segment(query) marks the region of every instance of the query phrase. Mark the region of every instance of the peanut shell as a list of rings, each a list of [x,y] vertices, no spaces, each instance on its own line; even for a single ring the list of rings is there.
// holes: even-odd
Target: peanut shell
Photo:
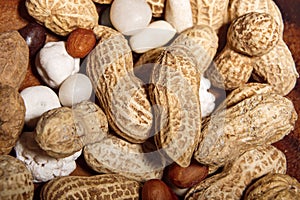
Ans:
[[[16,143],[23,129],[25,118],[25,107],[24,102],[22,98],[17,89],[7,85],[0,85],[0,155],[9,154]]]
[[[107,137],[96,143],[85,146],[84,151],[84,156],[85,160],[90,167],[94,170],[100,173],[116,173],[135,180],[143,182],[152,179],[162,179],[163,170],[165,165],[163,160],[158,152],[150,153],[144,152],[141,144],[133,144],[112,135],[108,135]]]
[[[155,123],[155,142],[159,150],[166,158],[176,162],[178,164],[183,167],[187,167],[189,164],[196,145],[201,137],[201,117],[199,96],[199,92],[201,72],[197,67],[193,56],[189,48],[182,45],[172,45],[163,52],[154,66],[151,78],[152,87],[149,91],[151,100],[156,118]]]
[[[97,25],[98,25],[98,14],[95,5],[92,0],[80,0],[80,4],[77,0],[26,0],[26,6],[28,13],[40,23],[44,25],[49,29],[55,33],[59,35],[65,36],[77,28],[83,28],[90,29]]]
[[[94,89],[101,106],[107,117],[110,127],[119,135],[131,142],[136,143],[143,143],[149,136],[149,132],[152,125],[152,116],[151,107],[141,80],[136,77],[133,72],[133,63],[131,50],[125,37],[120,33],[110,28],[102,26],[98,26],[93,30],[100,39],[100,40],[92,52],[87,57],[87,61],[86,66],[87,74],[91,80]]]
[[[233,21],[228,30],[227,39],[228,43],[232,49],[243,54],[250,56],[261,56],[272,50],[278,42],[280,37],[278,25],[274,19],[271,15],[266,13],[251,12],[239,17]]]
[[[0,33],[0,83],[11,86],[18,89],[21,85],[26,75],[27,69],[29,65],[29,49],[27,43],[19,33],[18,31],[10,31],[6,32]]]
[[[71,176],[55,178],[44,185],[40,194],[40,199],[43,200],[69,199],[88,199],[109,200],[122,199],[135,200],[139,200],[139,191],[141,187],[139,183],[135,181],[116,174],[101,174],[103,175],[85,176]]]
[[[25,164],[16,158],[12,156],[8,155],[0,155],[0,199],[8,199],[29,200],[33,199],[34,193],[34,188],[33,179],[30,171],[26,168]]]
[[[253,62],[251,58],[245,55],[243,55],[233,50],[227,45],[216,57],[213,64],[209,67],[205,73],[207,77],[215,87],[221,88],[227,90],[234,90],[242,85],[247,83],[251,76],[253,69]]]
[[[229,7],[228,6],[229,17],[229,21],[231,22],[237,18],[251,12],[266,13],[272,15],[279,27],[279,31],[280,35],[284,35],[283,34],[284,25],[282,15],[280,10],[276,4],[273,0],[230,0]]]
[[[210,1],[204,0],[190,0],[191,7],[193,16],[193,21],[194,25],[207,25],[217,32],[222,26],[228,22],[228,12],[227,12],[229,0],[208,0]]]
[[[185,200],[198,199],[213,199],[218,200],[225,199],[240,200],[242,196],[244,191],[255,179],[259,178],[264,175],[270,173],[286,173],[286,159],[285,155],[281,151],[274,147],[270,145],[264,145],[249,150],[244,153],[233,161],[226,164],[223,169],[221,173],[212,176],[206,179],[190,189],[185,196]]]
[[[254,95],[228,108],[212,114],[208,123],[204,126],[202,131],[203,137],[194,153],[194,157],[198,162],[209,165],[221,166],[227,163],[231,159],[233,159],[249,149],[265,144],[271,144],[280,140],[286,135],[290,133],[294,128],[297,118],[297,114],[291,100],[276,94],[263,93]]]
[[[297,73],[295,62],[290,51],[288,47],[283,40],[280,40],[276,46],[268,53],[256,59],[254,66],[253,75],[254,79],[270,84],[275,92],[279,94],[284,96],[291,92],[291,90],[295,87],[297,80],[299,77],[298,71]]]
[[[192,27],[187,29],[180,33],[178,37],[176,38],[172,44],[177,45],[184,45],[190,49],[194,56],[197,61],[197,66],[201,72],[204,72],[209,66],[213,59],[216,54],[218,46],[218,37],[216,33],[210,26],[206,25],[195,25]]]
[[[269,173],[256,181],[246,190],[245,195],[245,200],[263,200],[272,199],[276,200],[285,199],[300,199],[300,183],[294,178],[286,174],[274,173]]]
[[[35,139],[38,144],[43,150],[47,152],[47,154],[55,158],[62,158],[67,157],[81,150],[83,146],[83,143],[80,137],[76,132],[76,127],[73,115],[72,109],[68,107],[58,107],[60,108],[55,108],[44,113],[40,118],[37,124],[35,131]]]

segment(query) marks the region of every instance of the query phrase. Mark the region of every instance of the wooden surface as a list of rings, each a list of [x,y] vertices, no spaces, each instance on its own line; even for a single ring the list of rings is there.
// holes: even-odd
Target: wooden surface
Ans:
[[[292,53],[297,66],[298,73],[300,70],[300,17],[299,12],[300,4],[300,0],[275,0],[279,7],[283,15],[285,23],[284,38]],[[24,4],[24,0],[0,0],[0,9],[1,13],[0,18],[0,33],[9,30],[17,30],[23,27],[33,19],[27,14]],[[300,128],[299,117],[296,123],[295,130],[283,139],[275,144],[274,145],[285,153],[288,163],[288,174],[296,178],[300,181]],[[24,82],[22,85],[21,89],[33,85],[38,85],[42,83],[36,74],[33,64],[31,64],[28,69],[28,73]],[[82,156],[77,161],[77,168],[71,175],[88,175],[96,174],[86,164]],[[295,88],[287,97],[292,100],[299,116],[300,116],[300,81],[298,80]],[[49,32],[47,41],[57,40],[56,36],[50,33]],[[36,184],[37,197],[41,184]]]

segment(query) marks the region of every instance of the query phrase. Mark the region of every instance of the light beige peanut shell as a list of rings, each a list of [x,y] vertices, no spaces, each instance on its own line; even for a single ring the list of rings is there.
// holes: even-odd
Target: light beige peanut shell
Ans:
[[[282,15],[280,10],[276,4],[273,0],[230,0],[228,11],[229,13],[229,21],[231,22],[237,18],[248,13],[253,12],[266,13],[272,15],[273,17],[276,21],[279,27],[279,32],[282,37],[283,33],[284,25]]]
[[[99,141],[106,137],[108,133],[108,124],[106,116],[100,107],[96,104],[90,101],[81,101],[83,102],[77,104],[72,107],[73,112],[73,116],[76,128],[76,134],[79,135],[84,146],[88,144],[94,143]]]
[[[26,42],[20,34],[16,31],[10,31],[6,32],[0,33],[0,83],[11,86],[18,89],[25,78],[28,66],[29,66],[29,50],[28,46]]]
[[[143,86],[143,82],[134,75],[132,53],[127,41],[122,34],[108,27],[102,26],[98,26],[93,30],[100,39],[100,40],[94,49],[87,57],[86,70],[88,75],[91,80],[94,90],[102,108],[106,115],[110,126],[116,133],[131,142],[136,143],[143,143],[149,136],[149,132],[152,125],[152,115],[150,103],[147,98],[147,94]]]
[[[206,77],[210,80],[213,86],[227,90],[232,90],[237,88],[244,84],[246,84],[251,76],[253,69],[253,62],[251,58],[245,55],[243,55],[233,50],[227,45],[216,57],[213,64],[209,67],[205,73]]]
[[[35,139],[38,144],[46,153],[52,157],[57,158],[62,158],[67,157],[81,150],[83,146],[83,143],[80,137],[76,132],[76,127],[73,115],[72,109],[68,107],[58,107],[60,108],[55,108],[44,113],[43,113],[38,122],[35,131]]]
[[[285,155],[281,151],[270,145],[263,145],[253,149],[248,150],[232,162],[227,163],[221,173],[212,176],[206,179],[190,189],[186,195],[184,200],[200,199],[207,200],[211,199],[220,200],[225,199],[240,200],[242,196],[245,189],[256,179],[261,177],[266,174],[271,173],[286,173],[286,159]]]
[[[218,46],[218,37],[216,33],[210,26],[206,25],[194,25],[194,26],[185,30],[179,34],[172,44],[175,45],[184,45],[190,49],[190,50],[193,54],[197,62],[197,65],[199,69],[202,73],[208,68],[216,54]]]
[[[297,73],[295,62],[291,53],[288,47],[283,40],[280,40],[276,46],[268,53],[256,59],[254,67],[253,74],[254,79],[270,84],[273,88],[274,92],[284,96],[288,94],[295,87],[297,79],[299,76],[298,71]]]
[[[191,7],[193,16],[193,21],[194,25],[207,25],[211,27],[214,31],[218,32],[219,29],[228,22],[228,12],[227,12],[229,0],[190,0]]]
[[[268,85],[270,84],[254,82],[249,82],[232,91],[228,94],[224,100],[214,111],[215,113],[223,109],[227,109],[233,106],[246,99],[258,94],[268,94],[273,93],[272,86]]]
[[[269,173],[256,181],[246,190],[244,199],[247,200],[266,200],[270,199],[274,200],[289,199],[300,199],[300,183],[295,178],[290,176],[287,174],[273,173]]]
[[[197,149],[195,150],[194,157],[198,162],[209,165],[223,166],[225,164],[231,159],[233,159],[249,149],[265,144],[271,144],[280,140],[286,135],[290,133],[294,128],[297,119],[297,115],[292,101],[280,95],[274,94],[263,93],[261,94],[256,94],[228,108],[212,114],[208,123],[202,128],[203,139],[199,143]]]
[[[100,173],[113,173],[120,174],[126,177],[142,182],[152,179],[161,179],[163,174],[163,170],[165,165],[163,160],[158,152],[148,153],[144,152],[141,144],[133,144],[112,135],[108,135],[107,137],[96,143],[90,144],[84,147],[84,156],[85,160],[89,167],[96,171]]]
[[[40,23],[55,33],[59,35],[65,36],[77,28],[82,28],[91,29],[97,25],[99,16],[98,15],[95,4],[92,0],[80,0],[80,3],[76,0],[26,0],[26,6],[28,13]]]
[[[0,199],[11,200],[15,199],[22,200],[29,200],[33,199],[34,193],[34,188],[33,179],[30,171],[26,168],[25,164],[16,158],[12,156],[8,155],[0,155]]]
[[[22,98],[17,89],[7,85],[0,85],[0,155],[9,154],[16,143],[23,129],[25,117],[25,107],[24,102]]]
[[[135,181],[116,174],[101,174],[103,175],[85,176],[72,176],[62,177],[56,178],[50,181],[43,186],[40,195],[40,199],[43,200],[71,199],[79,199],[92,200],[90,199],[107,200],[123,199],[134,200],[139,200],[139,191],[141,187],[139,183]]]
[[[156,118],[155,119],[155,142],[160,152],[166,157],[174,161],[182,167],[187,167],[190,163],[195,147],[201,136],[201,117],[199,96],[199,92],[201,71],[199,71],[196,65],[196,61],[193,57],[189,48],[183,45],[173,45],[165,49],[154,66],[153,72],[151,78],[152,87],[149,91],[151,100]]]
[[[279,28],[277,23],[271,15],[266,13],[250,12],[234,20],[230,26],[228,32],[227,37],[227,41],[231,48],[236,51],[249,56],[261,56],[271,51],[278,42],[280,38]]]

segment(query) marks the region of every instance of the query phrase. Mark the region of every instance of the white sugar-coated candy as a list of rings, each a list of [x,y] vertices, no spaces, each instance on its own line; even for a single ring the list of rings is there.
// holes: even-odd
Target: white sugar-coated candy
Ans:
[[[25,123],[28,127],[33,128],[35,127],[38,120],[43,113],[49,110],[56,108],[61,107],[61,105],[58,97],[56,93],[50,88],[46,86],[32,86],[26,88],[20,92],[21,98],[22,96],[25,106],[26,110],[25,115]]]
[[[111,6],[110,17],[112,23],[114,27],[125,35],[132,35],[136,33],[146,27],[147,27],[151,20],[152,16],[152,12],[150,7],[146,0],[114,0]]]
[[[71,106],[81,102],[90,98],[92,93],[92,85],[90,79],[84,74],[78,73],[68,77],[62,84],[59,89],[59,97],[60,101],[63,106]]]
[[[143,53],[149,50],[156,48],[161,47],[168,43],[174,36],[176,34],[176,30],[167,22],[163,20],[159,20],[159,21],[152,22],[149,26],[144,29],[131,37],[129,41],[131,47],[134,52],[139,53]]]

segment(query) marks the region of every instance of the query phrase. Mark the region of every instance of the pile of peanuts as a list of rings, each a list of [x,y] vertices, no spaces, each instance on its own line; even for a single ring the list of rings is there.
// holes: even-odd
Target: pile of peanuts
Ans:
[[[272,190],[272,195],[300,196],[300,182],[286,174],[287,162],[284,153],[271,145],[293,131],[298,116],[292,101],[286,97],[295,86],[298,75],[292,55],[283,39],[283,21],[279,8],[272,0],[218,0],[210,2],[202,0],[80,0],[55,0],[50,2],[46,0],[26,0],[25,5],[29,14],[34,20],[21,29],[0,34],[0,47],[7,57],[18,56],[20,61],[5,62],[12,66],[11,70],[0,72],[0,106],[9,104],[10,113],[5,134],[0,133],[0,180],[9,180],[0,182],[0,199],[32,199],[37,195],[42,199],[171,199],[251,199],[261,187],[267,188],[264,181],[271,180],[284,187],[284,192]],[[33,65],[42,84],[20,88],[30,61]],[[83,157],[86,166],[95,173],[90,176],[73,176],[79,156]],[[226,44],[221,50],[219,31],[228,25]],[[33,183],[42,184],[41,193],[35,195]],[[0,118],[9,112],[2,106],[0,110]],[[47,41],[48,34],[55,35],[55,41]],[[2,145],[4,138],[11,138],[9,144]],[[6,77],[15,77],[14,81],[8,82]],[[7,49],[8,43],[18,50]],[[252,184],[256,180],[260,180],[262,184]],[[260,179],[268,174],[269,179]],[[7,166],[14,166],[10,171]]]

